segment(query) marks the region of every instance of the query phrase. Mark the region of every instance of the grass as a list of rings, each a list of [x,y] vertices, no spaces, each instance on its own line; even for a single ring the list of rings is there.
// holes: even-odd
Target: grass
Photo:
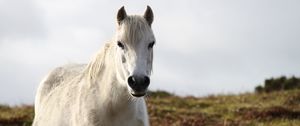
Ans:
[[[201,98],[189,97],[184,98],[175,96],[159,97],[152,97],[147,100],[151,123],[151,124],[155,126],[159,125],[168,126],[197,126],[201,125],[224,126],[248,126],[246,125],[253,126],[300,126],[300,90],[293,90],[291,91],[285,91],[269,93],[265,93],[257,94],[249,93],[237,95],[213,95]]]
[[[11,107],[6,105],[0,105],[0,126],[29,126],[31,125],[34,114],[34,111],[32,106],[24,105]]]
[[[149,97],[146,98],[150,119],[151,126],[203,126],[201,125],[208,126],[300,126],[300,90],[291,90],[289,91],[284,91],[268,93],[248,93],[237,95],[214,95],[198,98],[190,96],[191,97],[179,97],[163,91],[151,92]],[[11,107],[3,105],[0,105],[0,126],[4,125],[17,126],[26,126],[32,124],[33,114],[33,107],[27,105]]]

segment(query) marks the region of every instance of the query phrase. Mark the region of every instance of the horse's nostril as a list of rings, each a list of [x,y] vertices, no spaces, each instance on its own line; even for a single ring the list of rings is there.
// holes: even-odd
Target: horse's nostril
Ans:
[[[136,82],[135,78],[132,76],[130,76],[127,81],[129,82],[127,83],[131,86],[133,86]]]
[[[149,86],[150,82],[150,78],[146,76],[144,78],[144,82],[145,86]]]

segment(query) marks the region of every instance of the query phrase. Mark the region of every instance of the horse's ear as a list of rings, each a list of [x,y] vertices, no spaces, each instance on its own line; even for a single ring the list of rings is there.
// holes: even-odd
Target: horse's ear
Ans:
[[[120,26],[121,21],[123,21],[127,16],[124,6],[123,6],[118,10],[117,17],[117,21]]]
[[[151,6],[147,6],[147,8],[145,12],[143,17],[144,17],[150,26],[151,26],[152,23],[154,19],[153,12],[151,8],[149,7]]]

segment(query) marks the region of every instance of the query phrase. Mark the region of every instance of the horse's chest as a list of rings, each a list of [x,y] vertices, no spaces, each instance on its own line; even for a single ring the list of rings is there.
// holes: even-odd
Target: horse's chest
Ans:
[[[142,126],[144,125],[144,121],[141,117],[137,116],[139,114],[129,108],[124,108],[117,111],[115,110],[107,111],[104,113],[102,113],[102,119],[100,119],[101,121],[107,123],[104,125],[111,126]],[[101,123],[100,121],[98,124]]]
[[[114,119],[110,122],[112,122],[112,126],[143,126],[143,121],[142,119],[138,117],[133,115],[129,115],[122,114],[117,116],[115,117],[117,118],[112,118]]]
[[[126,124],[126,122],[130,121],[134,121],[134,120],[136,113],[130,109],[126,108],[122,108],[124,109],[116,110],[118,111],[114,110],[110,112],[109,113],[107,116],[111,122],[112,122],[117,125],[123,124],[122,125]]]

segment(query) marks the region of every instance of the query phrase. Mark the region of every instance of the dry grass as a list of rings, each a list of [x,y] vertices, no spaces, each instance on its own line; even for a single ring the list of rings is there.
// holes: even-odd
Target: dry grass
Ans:
[[[254,94],[250,93],[238,95],[223,95],[209,96],[200,98],[192,97],[180,97],[164,92],[152,92],[148,98],[147,96],[147,103],[151,125],[154,126],[300,126],[300,90],[293,90],[291,91],[285,91],[269,93]],[[11,107],[3,105],[0,105],[0,126],[24,126],[31,125],[33,117],[33,107],[27,105]]]
[[[0,126],[29,126],[31,125],[34,114],[34,111],[32,106],[24,105],[11,107],[4,105],[0,105]]]
[[[189,97],[181,98],[183,97],[172,96],[160,97],[157,94],[147,100],[151,123],[154,126],[203,126],[201,125],[210,126],[258,126],[300,126],[300,90],[294,90],[290,91],[285,91],[269,93],[255,94],[250,93],[238,95],[227,95],[209,96],[201,98]]]

